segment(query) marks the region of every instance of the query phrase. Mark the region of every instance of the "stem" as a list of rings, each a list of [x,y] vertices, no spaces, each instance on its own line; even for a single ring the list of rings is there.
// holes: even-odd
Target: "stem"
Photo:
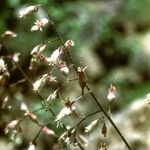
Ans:
[[[89,117],[101,111],[102,110],[99,110],[95,112],[90,114],[82,119],[76,126],[77,127],[78,126],[85,120]]]

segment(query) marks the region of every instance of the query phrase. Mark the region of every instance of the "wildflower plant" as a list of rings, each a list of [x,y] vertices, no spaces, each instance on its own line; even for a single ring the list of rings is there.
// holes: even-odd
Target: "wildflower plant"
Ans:
[[[5,131],[6,135],[9,131],[15,131],[16,134],[19,134],[23,120],[28,119],[35,124],[40,127],[40,129],[32,140],[28,142],[28,150],[32,150],[36,149],[37,144],[37,140],[39,136],[42,132],[48,135],[54,136],[57,140],[57,144],[62,149],[72,144],[79,149],[86,149],[89,144],[87,138],[83,135],[91,133],[101,123],[101,128],[99,134],[102,134],[107,142],[107,123],[109,122],[114,128],[128,149],[131,150],[130,146],[107,112],[103,107],[100,102],[91,89],[88,84],[87,79],[86,72],[87,66],[76,66],[72,57],[73,52],[72,49],[75,45],[74,41],[70,39],[64,42],[53,21],[49,13],[45,7],[41,5],[37,5],[33,6],[30,6],[20,11],[19,18],[24,19],[34,14],[40,10],[38,9],[43,9],[47,14],[48,18],[37,19],[34,24],[31,28],[31,32],[39,30],[44,32],[44,27],[50,27],[51,30],[54,30],[61,44],[51,53],[47,56],[44,52],[48,50],[48,46],[51,42],[51,41],[40,43],[33,48],[30,53],[31,55],[31,59],[30,64],[28,69],[31,73],[34,69],[38,68],[38,64],[46,65],[49,69],[44,73],[40,76],[34,80],[29,77],[27,73],[22,69],[19,63],[19,58],[21,55],[21,53],[15,53],[12,57],[8,57],[11,55],[10,51],[7,47],[5,37],[15,38],[17,34],[11,31],[6,31],[1,37],[1,43],[5,48],[7,52],[7,55],[0,59],[0,84],[6,88],[9,87],[9,88],[17,86],[20,83],[27,83],[32,91],[32,94],[37,96],[41,101],[41,106],[35,110],[30,110],[26,103],[25,99],[21,100],[20,107],[20,111],[23,115],[9,121],[5,127]],[[80,113],[76,104],[79,101],[86,101],[86,95],[91,95],[91,101],[95,102],[99,109],[81,118]],[[77,81],[79,88],[80,92],[80,96],[73,100],[68,97],[64,97],[63,93],[61,91],[62,88],[68,86]],[[23,77],[24,78],[9,86],[9,81],[11,74],[11,70],[8,65],[5,61],[5,57],[7,57],[10,59],[12,64],[19,70]],[[54,91],[50,91],[50,94],[46,97],[42,96],[42,92],[46,86],[50,87],[54,85],[53,84],[61,82],[58,80],[60,74],[64,75],[63,83],[57,84],[58,86]],[[52,119],[45,123],[46,122],[41,123],[41,121],[37,113],[41,110],[45,110],[50,112]],[[95,120],[94,118],[91,123],[86,125],[84,129],[83,133],[79,132],[80,125],[88,118],[94,115],[101,113],[101,117],[98,116]],[[107,98],[110,106],[115,98],[116,89],[115,86],[111,84],[108,94]],[[79,122],[71,126],[67,124],[63,119],[67,117],[75,114],[78,118]],[[63,103],[64,107],[56,113],[53,108],[56,102],[59,98]],[[55,132],[53,128],[49,128],[51,124],[55,124],[59,128],[63,128],[63,132],[59,135]],[[93,149],[107,150],[107,144],[100,139],[100,147]],[[3,110],[6,106],[6,104],[9,100],[10,95],[3,94]],[[76,78],[72,78],[70,75],[70,71],[73,67]],[[64,59],[64,55],[69,58],[69,62]],[[55,71],[60,72],[56,77]]]

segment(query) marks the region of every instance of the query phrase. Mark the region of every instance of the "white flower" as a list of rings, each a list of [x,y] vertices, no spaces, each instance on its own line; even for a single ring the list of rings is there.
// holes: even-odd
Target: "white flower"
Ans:
[[[75,42],[71,40],[67,40],[65,44],[65,47],[69,49],[73,47],[75,44],[73,43]]]
[[[5,134],[7,134],[9,130],[11,130],[15,128],[16,128],[17,125],[19,121],[18,120],[14,120],[10,122],[9,122],[6,127],[5,130]]]
[[[28,149],[26,150],[35,150],[35,145],[31,142],[29,145]]]
[[[59,121],[60,120],[66,116],[71,114],[74,109],[75,111],[76,107],[74,106],[70,107],[72,108],[68,107],[65,107],[60,111],[55,120],[55,121]]]
[[[36,48],[35,46],[31,52],[31,55],[39,55],[45,50],[46,46],[46,44],[39,44],[41,45],[37,45]]]
[[[20,61],[19,60],[20,53],[15,53],[12,58],[14,58],[12,59],[16,62]]]
[[[41,78],[34,83],[33,84],[33,89],[34,91],[38,91],[42,89],[46,83],[47,78],[48,74],[45,74],[41,77],[43,78]]]
[[[38,11],[39,6],[35,5],[37,6],[30,6],[24,9],[20,10],[19,15],[20,18],[24,18],[27,17],[27,16],[32,14]]]
[[[28,112],[28,109],[26,104],[25,103],[21,103],[20,109],[23,111]]]
[[[69,72],[69,68],[67,67],[66,62],[60,62],[59,67],[61,72],[66,76],[67,76]]]
[[[107,98],[110,102],[115,99],[116,95],[116,88],[111,84],[107,97]]]
[[[95,130],[95,126],[96,127],[98,123],[98,119],[97,119],[93,121],[89,124],[89,125],[85,127],[85,131],[86,133],[91,132],[94,128]]]
[[[31,27],[31,31],[33,32],[38,30],[43,31],[43,27],[47,26],[49,22],[49,20],[47,18],[43,18],[39,20],[36,20],[35,24],[34,22],[35,25]]]
[[[10,30],[6,31],[2,36],[3,37],[16,37],[18,35],[12,31],[8,31]]]
[[[60,56],[64,53],[63,47],[61,47],[53,51],[53,53],[52,53],[50,58],[48,58],[48,61],[51,62],[57,62],[55,61],[59,60]]]
[[[7,67],[7,66],[2,58],[0,60],[0,72],[2,72],[6,71]]]
[[[46,126],[41,130],[46,134],[51,135],[55,135],[55,132],[47,127]]]

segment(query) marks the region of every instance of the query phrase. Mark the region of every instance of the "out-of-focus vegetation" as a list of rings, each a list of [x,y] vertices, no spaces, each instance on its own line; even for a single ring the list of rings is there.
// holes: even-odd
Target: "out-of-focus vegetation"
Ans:
[[[127,105],[133,101],[145,95],[150,92],[150,43],[149,45],[150,37],[150,0],[94,0],[90,1],[86,0],[32,0],[28,1],[22,0],[0,0],[0,32],[1,36],[6,30],[13,30],[18,36],[14,39],[7,40],[7,45],[11,52],[21,52],[20,61],[21,67],[27,72],[29,66],[30,52],[35,46],[47,40],[51,40],[56,38],[55,33],[49,29],[45,29],[42,33],[40,32],[31,33],[30,29],[36,19],[47,15],[42,11],[34,16],[28,18],[23,21],[18,18],[18,12],[23,7],[36,4],[44,5],[50,13],[60,33],[65,40],[72,39],[75,43],[75,48],[71,52],[77,64],[83,66],[88,65],[87,73],[89,82],[93,88],[97,96],[101,96],[104,100],[109,86],[112,82],[117,88],[118,93],[117,98],[117,104],[113,108],[117,110]],[[27,85],[22,88],[21,86],[11,92],[17,91],[19,89],[23,94],[32,108],[38,108],[40,105],[40,101],[30,93]],[[22,75],[18,71],[13,74],[10,80],[11,83],[15,83],[17,80],[22,79]],[[49,52],[52,52],[57,46],[59,42],[55,41],[49,48]],[[55,111],[58,112],[63,103],[57,101],[57,105],[53,106]],[[45,121],[49,115],[45,115],[45,112],[41,111],[38,115]],[[43,73],[42,67],[35,74],[33,80]],[[8,120],[7,111],[2,113],[3,117],[2,122]],[[12,99],[19,99],[20,95],[16,92]],[[1,56],[5,54],[5,50],[1,50],[0,53]],[[43,95],[47,96],[47,90],[43,91]],[[13,102],[10,103],[17,106],[17,101]],[[3,93],[3,89],[1,86],[0,93]],[[12,110],[15,110],[17,115],[17,111],[14,106]],[[4,124],[1,124],[1,128],[3,128]],[[58,135],[62,131],[57,131]]]

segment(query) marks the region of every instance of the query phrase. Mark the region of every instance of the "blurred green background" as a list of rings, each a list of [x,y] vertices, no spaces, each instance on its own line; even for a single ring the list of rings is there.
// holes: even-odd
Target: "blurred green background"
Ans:
[[[131,102],[143,97],[150,92],[150,40],[150,0],[73,0],[75,1],[67,0],[32,0],[28,1],[22,0],[0,0],[0,34],[3,34],[7,30],[13,30],[18,36],[14,39],[7,40],[7,45],[12,52],[20,52],[20,63],[22,68],[27,72],[28,70],[30,55],[30,51],[37,45],[47,40],[50,40],[56,37],[55,33],[50,29],[46,29],[42,32],[38,31],[34,33],[29,32],[36,18],[47,17],[43,11],[24,20],[18,19],[18,13],[21,8],[31,5],[40,4],[45,6],[50,13],[58,29],[64,40],[72,39],[75,43],[75,47],[70,51],[77,65],[82,66],[88,66],[87,73],[88,81],[96,95],[101,97],[105,100],[109,86],[112,83],[117,87],[117,100],[115,110],[117,110],[128,106]],[[27,96],[28,100],[33,100],[33,103],[30,102],[31,108],[36,108],[40,105],[28,90],[28,85],[22,88],[22,86],[18,87],[23,94]],[[10,82],[13,83],[22,78],[19,72],[15,72],[12,76]],[[49,48],[47,55],[50,55],[51,52],[61,44],[56,40]],[[34,75],[35,79],[44,72],[40,68]],[[57,112],[58,110],[57,106],[62,104],[57,104],[56,109]],[[43,115],[42,111],[39,115]],[[1,93],[4,91],[1,88]],[[6,116],[5,120],[9,119]],[[0,54],[3,55],[4,51]],[[47,89],[45,91],[46,94]]]

